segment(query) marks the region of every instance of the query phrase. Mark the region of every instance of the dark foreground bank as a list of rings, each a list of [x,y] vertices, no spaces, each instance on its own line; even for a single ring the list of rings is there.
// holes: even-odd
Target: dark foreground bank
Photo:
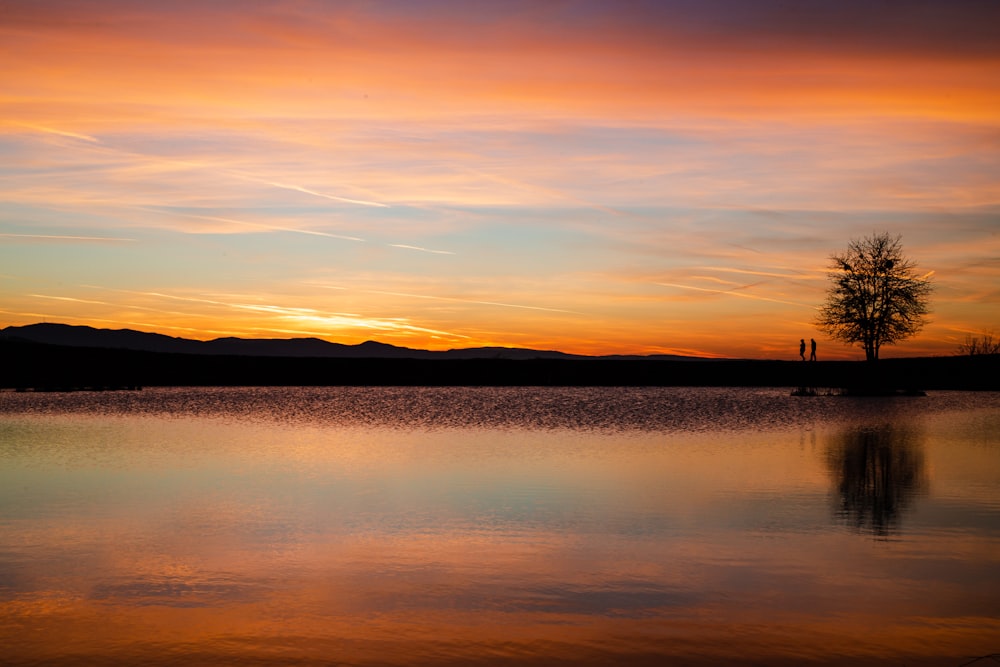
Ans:
[[[329,359],[191,355],[60,346],[5,340],[0,343],[0,387],[37,390],[108,389],[150,386],[334,386],[338,385],[433,386],[773,386],[823,390],[850,389],[860,393],[871,390],[1000,390],[1000,355],[972,357],[966,356],[882,360],[875,368],[863,362],[609,360],[538,359],[526,360],[492,359],[446,360],[410,359]]]

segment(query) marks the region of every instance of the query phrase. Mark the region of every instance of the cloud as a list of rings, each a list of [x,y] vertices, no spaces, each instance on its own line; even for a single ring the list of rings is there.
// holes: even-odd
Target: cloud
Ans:
[[[111,305],[106,302],[93,300],[89,300],[70,297],[39,294],[28,294],[27,296],[35,298],[64,301],[76,303],[88,304]]]
[[[252,303],[168,294],[161,292],[115,289],[110,291],[195,304],[220,307],[224,309],[266,314],[275,316],[282,320],[320,328],[322,335],[328,335],[342,329],[363,329],[377,331],[428,334],[459,339],[468,336],[414,324],[406,318],[369,317],[346,313],[332,313],[309,307],[294,307],[271,304]],[[76,299],[65,299],[72,301],[80,301]]]
[[[365,206],[384,208],[388,208],[388,205],[383,203],[363,200],[355,199],[318,192],[314,190],[300,186],[274,182],[272,181],[266,181],[267,184],[277,188],[286,189],[311,195],[327,199],[334,201]]]
[[[739,274],[800,280],[813,280],[820,277],[818,268],[813,274],[807,271],[795,270],[788,272],[780,272],[746,269],[735,267],[712,266],[710,267],[702,267],[703,269],[726,273],[735,273]],[[822,270],[822,277],[825,277],[825,270]]]
[[[748,289],[756,285],[744,285],[740,287],[726,290],[713,289],[675,283],[655,282],[654,284],[661,286],[695,291],[758,300],[816,309],[816,307],[810,304],[803,303],[742,292],[739,290]]]
[[[94,143],[100,143],[96,137],[66,130],[62,130],[35,124],[17,122],[13,122],[12,125],[26,128],[35,131]]]
[[[448,297],[415,294],[378,290],[363,290],[364,292],[372,294],[380,294],[394,296],[400,296],[409,298],[426,299],[482,305],[531,310],[561,313],[572,313],[575,311],[546,307],[486,301]],[[334,289],[343,289],[341,288],[331,288]]]
[[[6,4],[0,34],[6,66],[0,74],[6,122],[0,125],[0,223],[4,270],[17,276],[23,293],[50,294],[52,284],[97,283],[146,291],[147,297],[117,295],[105,304],[62,302],[67,310],[111,319],[116,299],[154,309],[166,294],[190,294],[189,315],[164,315],[156,328],[202,323],[212,329],[333,331],[346,337],[371,324],[409,340],[482,332],[498,343],[513,340],[606,351],[673,347],[723,353],[733,338],[707,341],[698,333],[743,316],[748,349],[775,334],[790,307],[819,299],[827,255],[874,225],[902,235],[940,285],[942,327],[976,320],[994,304],[996,229],[1000,148],[997,120],[1000,7],[989,2],[800,2],[716,0],[512,2],[281,2],[238,6],[232,1],[158,3],[41,0]],[[326,301],[303,283],[336,280],[369,288]],[[25,295],[4,291],[0,297],[8,305]],[[128,243],[113,254],[100,243]]]
[[[392,247],[419,251],[434,254],[454,255],[455,253],[450,251],[429,249],[427,248],[416,246],[401,244],[394,244],[388,244]]]
[[[5,37],[10,41],[12,90],[32,91],[34,98],[93,105],[101,90],[108,106],[151,117],[261,119],[418,120],[466,118],[578,118],[611,117],[649,121],[669,116],[741,118],[794,113],[841,115],[846,110],[892,109],[902,114],[976,106],[989,119],[995,96],[964,84],[971,80],[990,86],[1000,48],[1000,11],[988,2],[798,3],[794,8],[774,0],[767,2],[564,3],[548,8],[499,9],[486,3],[431,5],[416,13],[404,3],[319,3],[241,12],[241,21],[232,21],[229,5],[130,6],[94,2],[85,21],[71,3],[47,3],[33,11],[22,8],[5,12]]]
[[[363,238],[314,230],[293,228],[271,223],[258,223],[224,217],[198,214],[174,210],[163,210],[150,207],[132,207],[138,210],[145,211],[167,216],[178,216],[192,219],[226,223],[224,224],[251,228],[263,231],[279,231],[358,242],[365,242]]]
[[[97,242],[124,243],[135,242],[138,240],[132,238],[93,236],[58,235],[50,234],[30,234],[0,233],[0,237],[6,238],[32,240],[66,242]]]

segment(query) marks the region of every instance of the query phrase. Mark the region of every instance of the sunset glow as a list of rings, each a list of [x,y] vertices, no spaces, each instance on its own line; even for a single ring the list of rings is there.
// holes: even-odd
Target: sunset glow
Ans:
[[[14,0],[0,6],[0,327],[44,321],[152,331],[189,338],[314,336],[346,344],[370,340],[434,350],[499,344],[589,354],[669,354],[796,359],[799,338],[817,338],[822,359],[864,357],[862,352],[822,338],[813,322],[826,290],[828,257],[853,239],[879,230],[901,235],[905,253],[935,282],[931,322],[915,339],[884,351],[884,356],[952,354],[968,334],[1000,328],[1000,5],[987,2],[745,2],[315,1],[133,3],[120,1]]]

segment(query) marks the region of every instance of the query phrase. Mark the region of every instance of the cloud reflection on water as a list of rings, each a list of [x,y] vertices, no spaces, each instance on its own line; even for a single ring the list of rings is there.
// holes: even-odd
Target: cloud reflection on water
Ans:
[[[988,653],[1000,628],[1000,577],[997,414],[1000,394],[955,393],[917,400],[797,399],[780,390],[460,388],[176,388],[117,393],[0,394],[0,639],[6,664],[289,664],[400,665],[539,664],[804,665],[959,664],[956,656]],[[838,502],[838,520],[887,540],[866,540],[830,521],[831,484]]]

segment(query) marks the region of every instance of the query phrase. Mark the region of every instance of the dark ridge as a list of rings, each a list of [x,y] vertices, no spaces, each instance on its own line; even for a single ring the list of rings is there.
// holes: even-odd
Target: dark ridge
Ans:
[[[656,359],[524,359],[328,358],[181,354],[105,348],[80,348],[0,338],[0,388],[41,390],[122,388],[148,386],[632,386],[757,386],[810,388],[822,395],[824,389],[845,389],[854,394],[877,394],[949,389],[1000,391],[1000,355],[942,357],[883,360],[874,366],[865,362],[821,362],[729,360],[701,363]]]
[[[407,348],[369,340],[356,346],[334,343],[315,338],[253,339],[225,337],[207,341],[187,339],[126,329],[114,330],[53,323],[39,323],[22,326],[10,326],[0,331],[0,339],[15,339],[34,342],[77,347],[122,349],[152,352],[185,354],[322,358],[469,359],[534,359],[543,358],[566,359],[604,359],[553,351],[499,347],[456,349],[441,352]],[[698,360],[693,357],[672,357],[667,355],[655,358],[689,359]]]

